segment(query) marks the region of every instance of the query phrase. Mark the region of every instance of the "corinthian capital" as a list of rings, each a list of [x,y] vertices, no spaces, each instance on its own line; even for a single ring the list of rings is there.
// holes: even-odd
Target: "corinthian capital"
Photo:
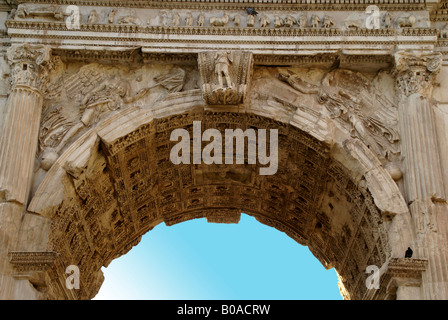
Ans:
[[[442,56],[440,53],[434,54],[419,54],[407,52],[399,52],[395,54],[395,64],[396,84],[397,92],[403,96],[409,96],[415,93],[418,93],[425,97],[429,97],[433,84],[433,80],[440,69],[442,62]]]
[[[10,77],[11,87],[12,88],[17,85],[29,86],[36,89],[40,89],[42,85],[46,80],[46,76],[48,72],[48,68],[51,58],[51,49],[47,46],[38,44],[36,45],[31,45],[26,43],[22,45],[13,45],[8,49],[6,57],[11,69]]]

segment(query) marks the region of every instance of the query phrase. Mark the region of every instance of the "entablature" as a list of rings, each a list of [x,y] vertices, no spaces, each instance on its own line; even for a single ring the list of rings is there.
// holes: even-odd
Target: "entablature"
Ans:
[[[431,22],[431,16],[425,1],[421,0],[261,0],[236,0],[231,2],[220,0],[176,1],[146,1],[140,0],[126,1],[124,8],[122,1],[64,0],[8,1],[14,6],[5,24],[10,43],[46,44],[72,58],[111,57],[114,61],[137,57],[132,52],[140,52],[144,60],[169,61],[196,61],[200,52],[214,50],[247,50],[253,52],[255,64],[276,65],[295,65],[306,60],[326,60],[323,65],[335,63],[336,58],[347,64],[362,60],[365,68],[366,61],[375,62],[372,70],[384,68],[384,60],[388,60],[396,51],[448,52],[448,33],[443,30],[440,21]],[[366,8],[373,5],[379,9],[377,18],[373,19],[374,13]],[[249,14],[245,11],[249,6],[257,9],[257,15]]]

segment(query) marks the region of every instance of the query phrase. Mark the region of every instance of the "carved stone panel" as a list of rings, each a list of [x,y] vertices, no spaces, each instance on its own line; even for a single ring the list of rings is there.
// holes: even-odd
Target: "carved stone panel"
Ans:
[[[250,83],[252,73],[253,59],[251,52],[241,51],[209,51],[207,52],[200,52],[198,56],[198,61],[200,72],[202,79],[202,88],[204,98],[207,104],[214,105],[235,105],[243,103]]]

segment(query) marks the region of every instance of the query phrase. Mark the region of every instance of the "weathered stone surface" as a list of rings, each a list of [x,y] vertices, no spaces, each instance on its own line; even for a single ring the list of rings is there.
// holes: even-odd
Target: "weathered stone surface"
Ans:
[[[347,299],[448,299],[447,215],[448,157],[446,141],[448,137],[447,94],[448,17],[446,1],[369,1],[370,7],[363,1],[335,5],[332,1],[276,1],[270,4],[258,1],[127,1],[72,1],[72,6],[40,0],[0,7],[2,56],[0,96],[0,299],[92,299],[105,279],[100,269],[138,244],[142,236],[161,222],[169,226],[200,217],[212,223],[238,223],[242,211],[308,247],[325,268],[336,268],[342,296]],[[236,162],[238,153],[222,158],[222,164],[194,163],[200,151],[193,147],[202,138],[193,136],[200,121],[199,135],[211,129],[225,137],[226,129],[254,130],[256,138],[265,130],[278,129],[278,168],[272,176],[259,174],[267,164],[252,160],[249,150],[262,151],[263,140],[247,139],[241,164]],[[193,163],[173,163],[170,150],[178,143],[170,137],[175,130],[188,133],[193,146],[187,156]],[[379,268],[379,288],[369,289],[367,267]],[[67,270],[79,269],[80,289],[69,286]],[[241,6],[249,4],[263,14],[249,16]],[[413,258],[403,258],[407,247],[413,248]]]

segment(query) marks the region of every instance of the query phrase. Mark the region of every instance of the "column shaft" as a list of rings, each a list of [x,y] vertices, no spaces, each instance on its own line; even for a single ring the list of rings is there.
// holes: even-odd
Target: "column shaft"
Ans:
[[[430,99],[433,80],[441,65],[441,54],[432,54],[422,55],[407,53],[398,53],[396,57],[397,79],[397,86],[400,99],[398,112],[404,170],[405,198],[409,205],[416,236],[413,246],[414,257],[428,259],[428,267],[422,275],[422,289],[423,299],[448,299],[448,280],[447,265],[448,259],[447,242],[448,236],[445,223],[448,212],[444,182],[443,181],[441,161],[433,108]],[[405,292],[413,292],[409,297],[413,296],[417,289],[399,288],[400,296],[405,297],[409,296]]]
[[[18,243],[20,227],[26,212],[33,172],[39,132],[43,99],[39,89],[45,81],[48,64],[50,60],[50,52],[48,47],[41,45],[13,45],[8,49],[7,58],[11,68],[10,80],[11,84],[11,89],[6,106],[5,118],[0,133],[0,266],[0,299],[14,299],[16,293],[15,286],[19,283],[14,279],[8,257],[8,253],[16,248]]]
[[[399,115],[402,146],[402,153],[404,157],[404,161],[405,173],[404,178],[407,202],[410,203],[418,199],[422,199],[429,198],[435,200],[443,200],[445,196],[440,159],[437,141],[437,135],[434,119],[433,111],[427,99],[416,92],[409,97],[404,97],[400,103],[398,111]]]
[[[23,204],[27,203],[36,152],[42,108],[42,96],[37,90],[27,87],[17,86],[11,93],[6,106],[7,110],[4,124],[1,131],[0,139],[0,195],[3,201],[14,201]]]

